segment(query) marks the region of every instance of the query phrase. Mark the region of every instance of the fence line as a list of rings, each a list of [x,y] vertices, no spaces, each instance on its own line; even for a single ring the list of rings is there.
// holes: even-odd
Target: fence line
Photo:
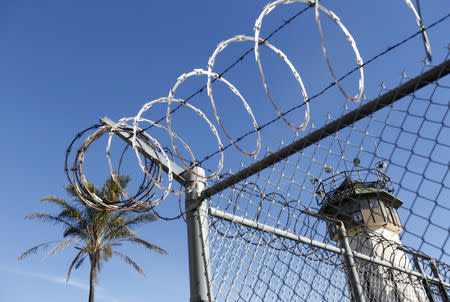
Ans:
[[[260,223],[254,220],[247,219],[236,215],[213,207],[208,207],[208,214],[213,217],[242,225],[254,229],[264,232],[266,232],[295,241],[300,243],[309,245],[343,255],[345,254],[344,249],[306,237],[295,234],[286,230],[279,229],[265,224]],[[393,269],[400,272],[405,273],[431,281],[444,286],[450,288],[450,283],[443,282],[440,278],[431,276],[425,274],[423,275],[419,272],[413,270],[409,270],[399,266],[394,265],[390,262],[384,261],[353,251],[352,253],[356,258],[378,264],[385,267]],[[312,215],[317,216],[312,213]]]

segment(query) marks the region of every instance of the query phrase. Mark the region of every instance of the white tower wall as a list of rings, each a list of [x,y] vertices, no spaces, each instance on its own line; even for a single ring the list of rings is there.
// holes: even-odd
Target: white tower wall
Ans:
[[[367,302],[377,301],[382,302],[389,302],[393,301],[400,302],[424,302],[428,301],[421,282],[418,278],[398,271],[357,259],[356,263],[362,288]],[[383,227],[374,229],[370,228],[366,230],[355,233],[350,236],[350,243],[351,249],[366,255],[390,262],[394,265],[410,270],[414,270],[407,255],[401,248],[401,242],[398,234]]]

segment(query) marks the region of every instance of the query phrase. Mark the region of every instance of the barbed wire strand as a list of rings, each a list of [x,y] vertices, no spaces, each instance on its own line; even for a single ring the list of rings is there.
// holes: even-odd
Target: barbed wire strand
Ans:
[[[389,47],[385,50],[379,53],[368,60],[362,64],[363,67],[369,64],[388,53],[409,41],[418,35],[422,34],[422,29],[413,34]],[[306,103],[308,103],[317,98],[323,94],[331,88],[336,85],[336,82],[332,82],[327,86],[321,90],[321,91],[310,97]],[[450,17],[450,14],[448,14],[429,25],[425,30],[432,28],[441,23]],[[264,124],[260,125],[259,129],[261,130],[281,119],[282,117],[278,116],[273,119],[269,121]],[[305,102],[295,106],[282,113],[282,115],[286,115],[292,112],[305,106]],[[338,79],[340,81],[346,78],[352,74],[360,68],[356,66]],[[205,162],[220,152],[216,151],[206,156],[198,162],[201,164]],[[233,140],[236,142],[240,141],[251,134],[253,134],[256,130],[252,130]],[[224,146],[224,151],[233,145],[232,144],[228,144]]]

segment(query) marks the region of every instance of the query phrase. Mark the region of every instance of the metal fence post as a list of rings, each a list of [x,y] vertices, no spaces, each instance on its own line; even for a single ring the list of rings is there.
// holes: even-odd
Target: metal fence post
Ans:
[[[431,259],[430,262],[430,266],[433,273],[435,277],[439,280],[439,284],[438,285],[439,291],[442,297],[443,301],[448,302],[450,302],[450,301],[446,286],[445,286],[443,281],[439,273],[439,271],[434,259]]]
[[[344,250],[343,256],[347,267],[347,273],[349,284],[351,289],[352,297],[355,302],[365,302],[365,298],[363,292],[354,260],[353,253],[350,246],[345,228],[342,222],[338,222],[336,225],[341,246]]]
[[[422,276],[422,283],[424,287],[425,291],[430,302],[435,302],[428,280],[426,277],[425,273],[421,264],[420,261],[417,256],[414,256],[413,258],[415,266],[418,271]]]
[[[206,184],[203,180],[199,179],[196,185],[191,192],[186,193],[185,205],[186,209],[188,245],[189,267],[190,289],[190,302],[203,302],[210,301],[211,295],[209,277],[210,275],[208,262],[209,256],[209,246],[206,241],[208,237],[208,230],[206,204],[202,202],[199,207],[192,208],[190,205],[197,203],[198,199]],[[196,175],[192,173],[186,173],[182,176],[186,179],[185,187],[189,187],[196,179]],[[195,173],[200,176],[205,175],[203,169],[199,167],[195,167]]]

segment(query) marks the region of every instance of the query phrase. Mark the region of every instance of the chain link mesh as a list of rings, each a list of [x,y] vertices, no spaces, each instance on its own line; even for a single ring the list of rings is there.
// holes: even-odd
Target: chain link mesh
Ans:
[[[422,80],[421,75],[415,78],[416,85],[412,92],[405,95],[381,109],[375,104],[365,117],[349,124],[287,157],[283,157],[257,173],[211,195],[207,202],[207,218],[201,222],[208,224],[207,249],[211,299],[215,301],[354,301],[349,277],[352,270],[344,259],[354,259],[357,278],[365,301],[430,301],[448,301],[450,277],[449,254],[450,200],[450,115],[449,111],[450,77],[444,76],[432,81]],[[341,119],[329,117],[321,126],[317,124],[303,138],[333,123],[340,123]],[[341,116],[360,108],[368,102],[344,108]],[[440,74],[448,73],[448,56],[438,68]],[[386,89],[383,85],[377,100],[393,91],[396,98],[399,91]],[[343,224],[349,236],[338,236],[337,226]],[[288,149],[293,145],[281,142],[279,150]],[[344,247],[346,241],[353,252],[347,255]],[[413,79],[404,74],[400,85]],[[425,64],[422,74],[436,66]],[[267,151],[266,156],[278,155],[277,151]]]

